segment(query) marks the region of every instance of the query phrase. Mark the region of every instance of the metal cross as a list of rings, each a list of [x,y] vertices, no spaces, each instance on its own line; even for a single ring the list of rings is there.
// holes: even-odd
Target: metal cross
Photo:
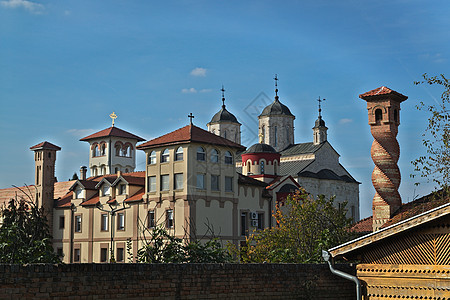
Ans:
[[[222,94],[222,98],[223,106],[225,106],[224,102],[225,102],[224,92],[225,92],[224,86],[222,84],[222,90],[221,88]]]
[[[190,123],[192,126],[192,119],[195,118],[191,112],[188,116],[190,119]]]
[[[115,120],[117,117],[117,116],[114,111],[113,113],[109,115],[112,120],[112,126],[114,126]]]
[[[277,81],[279,80],[277,76],[277,75],[276,73],[274,78],[275,82],[275,92],[277,97],[278,88],[277,87]]]
[[[321,99],[319,95],[319,98],[317,99],[319,108],[319,117],[321,117],[321,102],[325,101],[327,99]]]

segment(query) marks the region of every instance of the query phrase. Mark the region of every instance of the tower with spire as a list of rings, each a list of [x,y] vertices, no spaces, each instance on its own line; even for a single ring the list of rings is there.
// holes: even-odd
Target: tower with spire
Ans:
[[[322,118],[321,111],[321,102],[325,101],[325,99],[320,99],[320,96],[318,100],[319,106],[318,113],[318,118],[315,122],[315,126],[313,128],[313,143],[314,145],[318,145],[326,141],[327,141],[327,129],[329,129],[325,126],[325,122]]]
[[[263,109],[262,113],[258,116],[259,122],[259,136],[262,136],[263,143],[270,145],[278,152],[286,148],[290,145],[294,144],[294,122],[295,116],[290,112],[289,108],[280,102],[278,94],[278,78],[276,74],[274,78],[275,82],[275,100],[269,105]]]
[[[220,111],[215,114],[211,120],[207,125],[208,131],[212,133],[232,141],[233,142],[239,144],[241,143],[241,136],[240,127],[241,125],[233,114],[226,109],[225,102],[225,96],[224,94],[225,90],[223,85],[221,90],[222,94],[222,107]]]

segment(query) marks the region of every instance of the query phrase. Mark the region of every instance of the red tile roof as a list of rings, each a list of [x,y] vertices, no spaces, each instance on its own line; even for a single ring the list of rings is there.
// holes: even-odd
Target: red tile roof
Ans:
[[[99,198],[98,191],[94,196],[87,200],[81,203],[82,206],[86,206],[93,205],[97,204],[99,202]]]
[[[382,86],[378,88],[359,95],[359,98],[366,100],[368,98],[376,97],[384,95],[394,95],[401,99],[399,100],[402,101],[403,101],[407,99],[408,97],[397,92],[385,86]]]
[[[55,206],[60,208],[63,207],[70,207],[71,205],[71,201],[73,197],[73,190],[66,194],[66,195],[62,197],[58,200],[56,202]]]
[[[121,129],[113,126],[95,133],[80,139],[80,141],[89,141],[89,140],[97,138],[110,136],[134,139],[138,141],[144,141],[145,139],[130,133]]]
[[[211,133],[198,127],[194,125],[188,125],[184,127],[174,131],[162,136],[149,141],[137,146],[137,148],[142,150],[156,147],[160,146],[177,144],[184,143],[196,142],[208,144],[225,146],[239,149],[244,151],[245,147],[241,145],[224,138]]]
[[[368,233],[373,231],[373,216],[370,216],[366,218],[359,221],[352,226],[351,231],[361,233]]]
[[[145,191],[145,187],[142,187],[137,193],[130,197],[125,200],[125,202],[130,202],[141,201],[143,198]]]
[[[45,141],[29,148],[34,151],[43,149],[48,150],[54,150],[58,151],[62,149],[60,147],[46,141]]]

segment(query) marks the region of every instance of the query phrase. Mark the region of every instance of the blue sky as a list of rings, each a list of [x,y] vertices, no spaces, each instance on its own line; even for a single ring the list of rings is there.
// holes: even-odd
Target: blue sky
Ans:
[[[424,183],[417,189],[409,177],[413,170],[410,161],[424,153],[421,141],[427,118],[426,113],[417,111],[414,106],[421,100],[430,105],[439,100],[440,89],[412,84],[424,73],[432,75],[449,74],[450,58],[450,2],[402,0],[374,1],[122,1],[70,0],[52,1],[0,0],[0,137],[4,144],[0,151],[1,157],[0,188],[34,183],[33,155],[28,147],[46,140],[62,147],[57,160],[56,175],[59,181],[67,180],[83,165],[88,165],[88,143],[78,141],[82,137],[111,125],[109,114],[114,110],[118,116],[116,126],[149,140],[188,124],[190,111],[195,115],[194,123],[204,129],[221,104],[220,87],[225,86],[227,108],[236,115],[242,124],[243,142],[247,147],[256,142],[257,123],[256,116],[259,109],[274,97],[273,76],[278,73],[280,100],[289,107],[295,116],[295,142],[312,142],[312,128],[317,117],[317,97],[327,98],[323,106],[323,116],[329,130],[329,141],[341,155],[341,162],[360,184],[361,217],[371,215],[371,203],[374,192],[371,181],[373,166],[370,156],[371,138],[365,102],[358,98],[359,94],[384,85],[410,97],[402,106],[398,140],[402,149],[399,164],[403,176],[400,191],[404,203],[416,196],[427,194],[434,186]],[[139,171],[144,169],[144,154],[139,152],[137,163]]]

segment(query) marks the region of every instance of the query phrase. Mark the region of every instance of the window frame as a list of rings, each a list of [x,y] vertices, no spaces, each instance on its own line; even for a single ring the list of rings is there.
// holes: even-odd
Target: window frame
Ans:
[[[210,185],[211,191],[220,191],[220,175],[211,174],[211,183]],[[214,178],[216,179],[213,179]]]
[[[232,153],[230,151],[226,151],[224,155],[224,163],[228,165],[232,165],[234,160],[233,157]]]
[[[147,224],[147,228],[151,229],[156,227],[156,221],[155,217],[156,215],[155,210],[149,210],[147,214],[147,219],[148,217]]]
[[[65,216],[63,215],[61,216],[59,216],[59,229],[64,229],[65,227]]]
[[[180,190],[184,189],[184,178],[183,173],[175,173],[174,176],[174,190]],[[179,178],[181,175],[181,182],[179,182],[180,178]],[[181,186],[179,185],[180,183],[181,185]]]
[[[170,152],[168,148],[165,149],[165,150],[161,152],[161,163],[166,163],[170,162]]]
[[[148,183],[147,181],[148,188],[148,192],[155,192],[157,191],[156,176],[148,176]],[[152,182],[152,179],[154,179],[154,182]],[[153,185],[153,190],[152,188]]]
[[[200,146],[198,148],[197,146],[196,155],[197,161],[206,161],[206,153],[204,148]]]
[[[120,231],[125,231],[125,214],[124,212],[120,212],[118,213],[117,214],[117,230]]]
[[[206,179],[206,174],[202,173],[198,173],[196,177],[196,188],[200,190],[206,190],[206,182],[205,177]],[[200,182],[199,179],[201,175],[202,180]],[[199,183],[202,182],[201,186],[199,186]]]
[[[233,192],[234,190],[233,184],[233,180],[234,178],[230,176],[225,176],[225,192]],[[231,188],[229,189],[227,185],[228,184],[230,184],[229,188],[230,186]]]
[[[210,162],[215,163],[219,163],[220,159],[219,161],[219,151],[216,149],[212,149],[211,152],[210,158]]]
[[[166,228],[169,229],[173,229],[174,227],[174,210],[172,209],[166,209]]]
[[[101,263],[105,263],[108,262],[108,248],[101,247],[100,250],[100,261]]]
[[[160,191],[169,191],[170,189],[170,175],[168,174],[162,174],[164,175],[160,175]]]
[[[177,148],[175,153],[175,157],[174,161],[183,161],[184,150],[182,146],[181,146]]]
[[[74,232],[77,233],[81,233],[82,231],[82,214],[77,214],[73,217],[75,218],[74,223]]]
[[[109,225],[108,227],[109,221],[109,217],[108,213],[102,213],[100,218],[101,224],[101,231],[105,232],[109,231]]]
[[[156,151],[151,151],[148,156],[148,165],[152,165],[156,164],[157,160],[157,158]]]

